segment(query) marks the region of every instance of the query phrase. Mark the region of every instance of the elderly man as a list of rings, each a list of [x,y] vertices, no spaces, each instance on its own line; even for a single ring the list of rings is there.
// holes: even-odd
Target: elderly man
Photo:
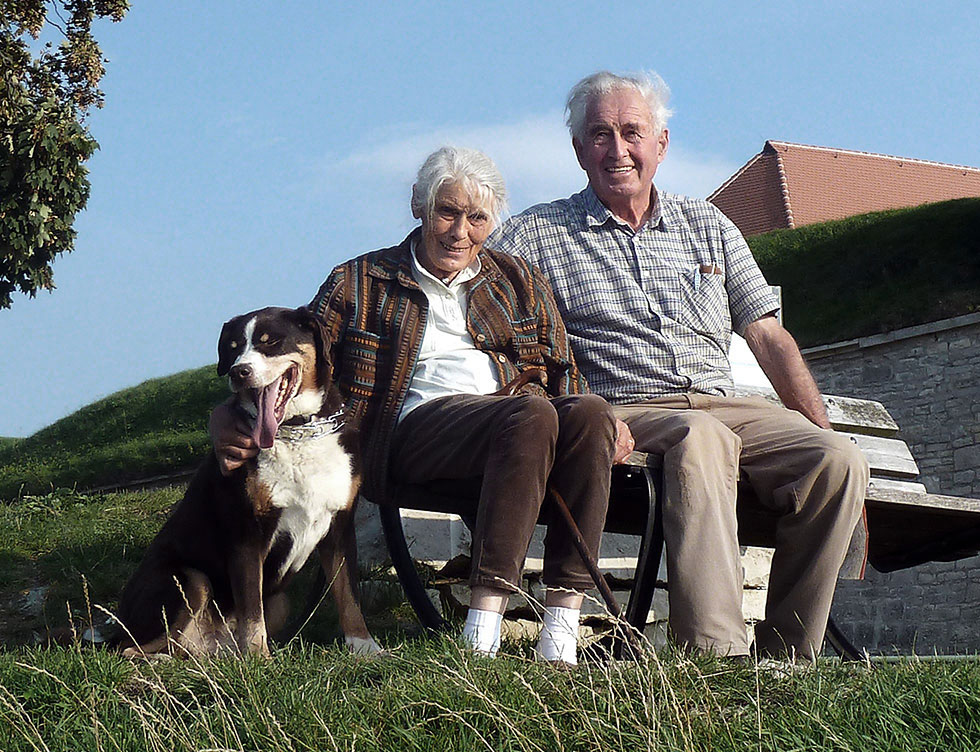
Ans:
[[[519,586],[520,572],[548,483],[564,497],[591,551],[597,552],[605,516],[612,462],[628,454],[609,404],[589,393],[573,358],[550,291],[541,274],[522,259],[483,248],[505,203],[504,181],[488,156],[471,149],[444,147],[428,157],[418,172],[410,208],[421,224],[398,246],[362,255],[334,268],[309,306],[324,324],[336,380],[347,401],[349,417],[359,422],[365,471],[364,494],[383,504],[390,481],[417,483],[435,479],[483,477],[472,547],[471,602],[463,638],[477,652],[494,655],[499,645],[501,617],[507,598]],[[593,585],[569,532],[560,524],[549,526],[545,544],[543,580],[548,587],[544,625],[536,650],[541,659],[567,664],[576,663],[576,638],[582,592]],[[258,453],[247,426],[237,425],[226,409],[215,409],[210,430],[224,470],[229,471]],[[522,372],[546,372],[546,385],[529,384],[513,397],[493,395]]]
[[[765,619],[755,627],[759,654],[813,657],[821,648],[837,576],[863,504],[868,478],[867,462],[851,442],[832,431],[818,390],[793,339],[774,316],[779,307],[737,228],[712,204],[656,190],[652,180],[669,147],[667,89],[658,76],[619,76],[604,72],[584,78],[571,90],[566,107],[574,152],[589,181],[587,188],[569,198],[535,206],[507,222],[489,246],[525,257],[550,279],[579,365],[594,391],[613,403],[632,431],[638,449],[664,455],[664,515],[671,630],[678,643],[734,657],[749,653],[741,607],[742,579],[735,515],[736,485],[741,475],[749,480],[763,505],[780,515]],[[761,399],[733,398],[728,350],[733,329],[744,337],[787,409],[773,406]]]

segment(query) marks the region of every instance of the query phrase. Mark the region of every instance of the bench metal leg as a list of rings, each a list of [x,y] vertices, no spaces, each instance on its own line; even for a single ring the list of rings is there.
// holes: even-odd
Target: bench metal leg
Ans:
[[[446,630],[450,625],[436,609],[426,591],[410,553],[405,537],[399,507],[380,505],[379,512],[387,547],[400,582],[408,600],[423,626],[432,630]]]
[[[647,483],[648,499],[648,512],[634,576],[634,583],[627,607],[625,617],[629,624],[641,632],[645,627],[648,614],[651,607],[664,545],[662,514],[659,502],[659,480],[649,468],[643,466],[641,470]]]

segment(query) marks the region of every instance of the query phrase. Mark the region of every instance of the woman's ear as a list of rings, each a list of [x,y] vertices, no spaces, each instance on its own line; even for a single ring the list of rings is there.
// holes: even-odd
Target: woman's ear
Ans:
[[[413,217],[417,219],[422,219],[422,202],[417,195],[418,189],[418,185],[413,183],[412,190],[412,195],[411,204]]]

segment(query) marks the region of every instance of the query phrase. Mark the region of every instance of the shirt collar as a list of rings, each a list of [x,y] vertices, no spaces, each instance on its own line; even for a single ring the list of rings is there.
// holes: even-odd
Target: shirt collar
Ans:
[[[599,227],[610,221],[633,232],[632,226],[615,216],[597,197],[591,185],[588,185],[581,195],[585,211],[585,220],[587,227]],[[641,232],[646,228],[655,229],[663,223],[665,224],[660,197],[655,185],[651,184],[652,199],[654,203],[649,220],[635,232]]]

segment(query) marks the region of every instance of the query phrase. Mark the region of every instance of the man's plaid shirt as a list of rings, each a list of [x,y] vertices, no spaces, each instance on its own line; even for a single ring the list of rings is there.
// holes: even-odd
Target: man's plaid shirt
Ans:
[[[509,220],[488,242],[489,247],[523,257],[542,270],[550,280],[579,366],[593,390],[613,403],[627,403],[682,392],[725,394],[733,388],[728,353],[732,329],[741,334],[747,325],[762,316],[778,310],[778,303],[737,228],[713,205],[702,200],[658,192],[651,219],[637,231],[611,214],[589,187],[567,199],[535,206]]]

